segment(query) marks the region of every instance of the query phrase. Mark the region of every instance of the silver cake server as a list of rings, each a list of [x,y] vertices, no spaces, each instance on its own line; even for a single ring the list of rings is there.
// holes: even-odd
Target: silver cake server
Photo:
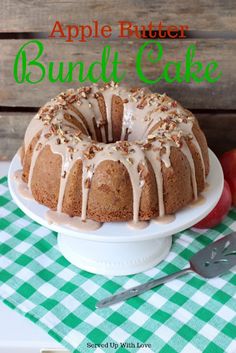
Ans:
[[[236,231],[216,241],[211,243],[191,257],[189,267],[177,272],[159,279],[151,280],[144,284],[136,286],[106,298],[98,302],[96,306],[98,308],[107,307],[117,303],[139,295],[157,286],[168,282],[178,277],[193,271],[204,278],[211,278],[216,277],[224,273],[236,265]]]

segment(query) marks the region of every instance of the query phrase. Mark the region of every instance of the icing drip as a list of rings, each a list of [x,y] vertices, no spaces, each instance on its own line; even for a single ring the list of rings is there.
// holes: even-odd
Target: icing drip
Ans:
[[[159,215],[160,216],[164,216],[165,212],[164,206],[164,202],[163,183],[163,179],[161,165],[161,160],[160,155],[161,145],[157,140],[155,144],[156,145],[158,145],[152,150],[148,150],[146,151],[147,157],[151,164],[155,175],[157,188],[158,194]]]
[[[22,182],[22,169],[18,170],[15,172],[13,178],[14,176],[14,179],[16,182],[18,184]]]
[[[21,197],[28,199],[33,199],[32,193],[30,191],[27,185],[27,184],[22,181],[22,170],[17,170],[14,174],[13,176],[15,181],[16,181],[17,186],[17,190]]]
[[[66,186],[69,174],[71,169],[73,165],[74,164],[70,163],[70,157],[68,153],[66,153],[66,159],[62,154],[62,163],[61,174],[59,191],[57,207],[57,211],[60,212],[62,212],[62,208],[65,191]]]
[[[83,221],[86,220],[87,207],[88,203],[89,190],[91,183],[92,178],[94,171],[94,164],[88,164],[84,159],[83,163],[82,182],[82,203],[81,218]]]
[[[170,157],[170,152],[171,144],[165,144],[164,146],[165,150],[166,151],[162,154],[161,159],[164,164],[165,164],[166,168],[169,168],[171,166]]]
[[[82,155],[84,150],[89,146],[91,142],[85,140],[84,142],[84,146],[80,149],[76,149],[76,141],[71,140],[70,145],[65,148],[60,144],[61,145],[50,144],[51,147],[53,152],[58,154],[61,155],[62,159],[61,170],[61,175],[59,193],[58,199],[57,210],[58,212],[62,212],[63,201],[66,187],[69,175],[70,175],[71,170],[74,165],[75,161],[78,160],[82,159]],[[83,201],[85,197],[83,192],[83,194]],[[86,173],[83,173],[83,177],[84,175]]]
[[[197,200],[198,197],[197,188],[196,178],[195,171],[194,161],[193,160],[192,155],[187,144],[183,138],[182,143],[182,145],[181,150],[187,158],[188,161],[190,166],[191,172],[191,178],[193,190],[194,198],[194,200]]]

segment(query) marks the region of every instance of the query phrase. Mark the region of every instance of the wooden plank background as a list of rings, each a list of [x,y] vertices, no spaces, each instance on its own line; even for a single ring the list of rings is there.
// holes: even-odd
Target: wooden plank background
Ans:
[[[220,31],[227,30],[231,31],[236,30],[236,4],[234,0],[185,0],[177,2],[176,0],[161,1],[145,0],[56,0],[49,0],[45,1],[39,0],[1,0],[2,3],[0,15],[1,31],[6,32],[49,31],[55,20],[58,20],[65,24],[81,23],[86,24],[90,22],[94,19],[98,20],[100,24],[111,24],[115,30],[116,21],[121,20],[132,21],[138,24],[142,24],[152,20],[158,23],[161,21],[169,25],[178,24],[188,24],[194,30],[203,30],[205,31],[216,30]]]
[[[45,37],[41,32],[50,32],[55,20],[59,20],[64,24],[90,24],[95,19],[99,21],[100,25],[107,24],[112,25],[114,35],[108,40],[91,40],[86,43],[66,43],[62,40],[46,39],[39,39],[44,43],[45,51],[41,61],[46,65],[51,61],[74,61],[81,60],[88,64],[95,60],[99,60],[104,45],[109,44],[113,51],[118,50],[122,64],[121,68],[127,71],[125,84],[142,86],[146,85],[140,81],[135,70],[135,62],[136,54],[143,40],[120,40],[117,36],[117,21],[122,20],[132,21],[138,25],[147,24],[150,20],[157,24],[161,21],[166,25],[177,25],[184,24],[189,25],[192,38],[181,40],[161,40],[164,50],[163,58],[160,64],[156,66],[144,61],[145,73],[149,78],[155,78],[161,71],[166,62],[170,60],[179,60],[184,61],[186,49],[193,42],[197,48],[196,59],[202,61],[204,65],[211,60],[217,60],[223,75],[219,82],[212,84],[206,82],[202,83],[188,83],[170,84],[162,81],[150,87],[153,91],[164,92],[178,100],[186,107],[194,110],[207,136],[210,147],[218,154],[235,146],[236,124],[236,1],[213,0],[207,1],[183,0],[181,4],[174,1],[163,2],[124,0],[118,2],[106,0],[100,1],[90,0],[50,1],[33,1],[1,0],[0,27],[0,159],[11,159],[21,142],[25,129],[35,110],[49,99],[65,89],[78,86],[79,82],[67,83],[51,83],[46,80],[38,85],[16,84],[13,77],[13,65],[16,54],[22,44],[27,42],[31,35]],[[32,47],[27,52],[33,57],[36,49]]]

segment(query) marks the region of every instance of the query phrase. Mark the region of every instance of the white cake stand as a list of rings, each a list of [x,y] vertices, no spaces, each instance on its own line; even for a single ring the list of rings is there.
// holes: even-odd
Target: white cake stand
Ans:
[[[24,198],[18,193],[18,186],[14,178],[15,171],[21,168],[19,156],[15,155],[10,165],[8,182],[10,191],[14,201],[25,214],[40,224],[58,233],[58,245],[61,252],[68,261],[80,268],[96,274],[101,274],[109,276],[118,275],[126,275],[141,272],[153,267],[165,258],[169,252],[172,240],[172,235],[187,228],[191,227],[207,215],[214,207],[218,201],[222,193],[224,180],[221,165],[213,152],[209,150],[210,162],[210,173],[207,179],[208,186],[202,194],[206,201],[202,204],[197,204],[193,207],[187,207],[176,214],[175,220],[170,223],[165,224],[161,224],[151,221],[146,228],[139,230],[129,228],[126,222],[114,223],[105,223],[98,230],[89,232],[82,232],[68,227],[55,224],[49,224],[45,218],[48,208],[39,204],[35,201]]]

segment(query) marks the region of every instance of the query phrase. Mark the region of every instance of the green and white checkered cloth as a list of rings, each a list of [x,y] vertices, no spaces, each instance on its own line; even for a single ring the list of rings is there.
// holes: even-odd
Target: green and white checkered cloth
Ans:
[[[95,305],[97,301],[122,289],[145,282],[151,278],[164,276],[187,266],[188,260],[192,255],[212,241],[236,229],[236,211],[232,210],[222,224],[211,230],[197,232],[190,229],[175,235],[172,249],[166,260],[153,269],[137,275],[109,278],[89,273],[78,269],[62,257],[57,247],[56,234],[32,221],[11,200],[7,185],[7,178],[0,179],[0,296],[5,304],[16,310],[44,329],[50,335],[72,352],[77,353],[96,352],[115,353],[174,353],[178,352],[187,353],[216,353],[223,352],[236,353],[236,275],[234,270],[218,278],[206,280],[196,275],[187,275],[149,291],[124,303],[120,303],[110,308],[96,309]],[[97,346],[104,344],[105,348]]]

